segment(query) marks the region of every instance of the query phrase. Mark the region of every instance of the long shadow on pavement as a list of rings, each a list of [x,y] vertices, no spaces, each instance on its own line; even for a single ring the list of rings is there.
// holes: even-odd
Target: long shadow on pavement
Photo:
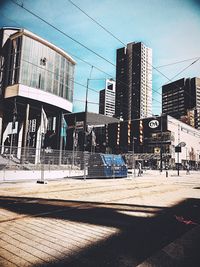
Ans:
[[[105,226],[115,227],[119,229],[119,233],[99,242],[86,247],[80,251],[75,251],[73,256],[69,258],[64,257],[57,261],[41,266],[68,266],[73,267],[82,266],[89,267],[93,266],[97,267],[104,266],[120,267],[125,266],[135,266],[143,261],[151,255],[179,237],[194,227],[193,222],[200,224],[200,199],[188,199],[170,208],[139,205],[131,205],[123,204],[74,201],[36,198],[16,197],[0,197],[0,207],[26,216],[35,216],[45,218],[54,218],[62,220],[87,223],[87,224]],[[167,258],[168,262],[164,262],[162,266],[200,266],[199,256],[196,250],[196,244],[195,244],[190,258],[185,258],[183,263],[176,262],[176,259]],[[149,217],[145,217],[133,216],[124,212],[136,212],[152,214],[155,216]]]

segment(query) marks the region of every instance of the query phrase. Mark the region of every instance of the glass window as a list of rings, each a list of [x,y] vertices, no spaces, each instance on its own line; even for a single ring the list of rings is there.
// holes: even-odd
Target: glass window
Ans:
[[[27,85],[34,88],[39,88],[45,91],[50,92],[54,94],[69,100],[72,101],[73,93],[73,86],[74,66],[68,59],[64,57],[55,51],[50,48],[27,36],[23,36],[22,56],[21,61],[20,83]]]

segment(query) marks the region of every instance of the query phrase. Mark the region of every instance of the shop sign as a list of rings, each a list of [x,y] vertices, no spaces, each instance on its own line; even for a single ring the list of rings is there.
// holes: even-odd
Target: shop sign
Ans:
[[[151,120],[148,125],[149,125],[150,128],[154,129],[158,127],[159,125],[159,121],[157,120]]]

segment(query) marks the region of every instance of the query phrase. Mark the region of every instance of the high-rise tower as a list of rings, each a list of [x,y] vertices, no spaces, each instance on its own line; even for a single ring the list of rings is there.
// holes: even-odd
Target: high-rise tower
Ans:
[[[99,100],[99,113],[105,115],[112,117],[115,113],[115,84],[116,84],[114,80],[110,79],[106,79],[106,82],[105,89],[104,89],[100,91]]]
[[[147,117],[152,115],[152,49],[146,47],[143,43],[139,42],[138,43],[132,42],[127,45],[127,47],[124,47],[117,50],[117,56],[116,79],[116,96],[115,113],[116,117],[126,120],[141,118]]]
[[[179,119],[187,123],[196,128],[200,129],[200,78],[195,77],[191,79],[189,78],[183,78],[164,85],[162,88],[162,113],[172,116],[177,119]],[[194,118],[191,120],[191,116]]]

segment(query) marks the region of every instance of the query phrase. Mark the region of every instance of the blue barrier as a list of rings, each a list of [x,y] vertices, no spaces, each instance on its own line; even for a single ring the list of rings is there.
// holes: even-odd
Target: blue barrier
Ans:
[[[122,156],[121,155],[105,154],[92,154],[89,159],[88,166],[88,175],[92,177],[127,177],[127,167]]]

